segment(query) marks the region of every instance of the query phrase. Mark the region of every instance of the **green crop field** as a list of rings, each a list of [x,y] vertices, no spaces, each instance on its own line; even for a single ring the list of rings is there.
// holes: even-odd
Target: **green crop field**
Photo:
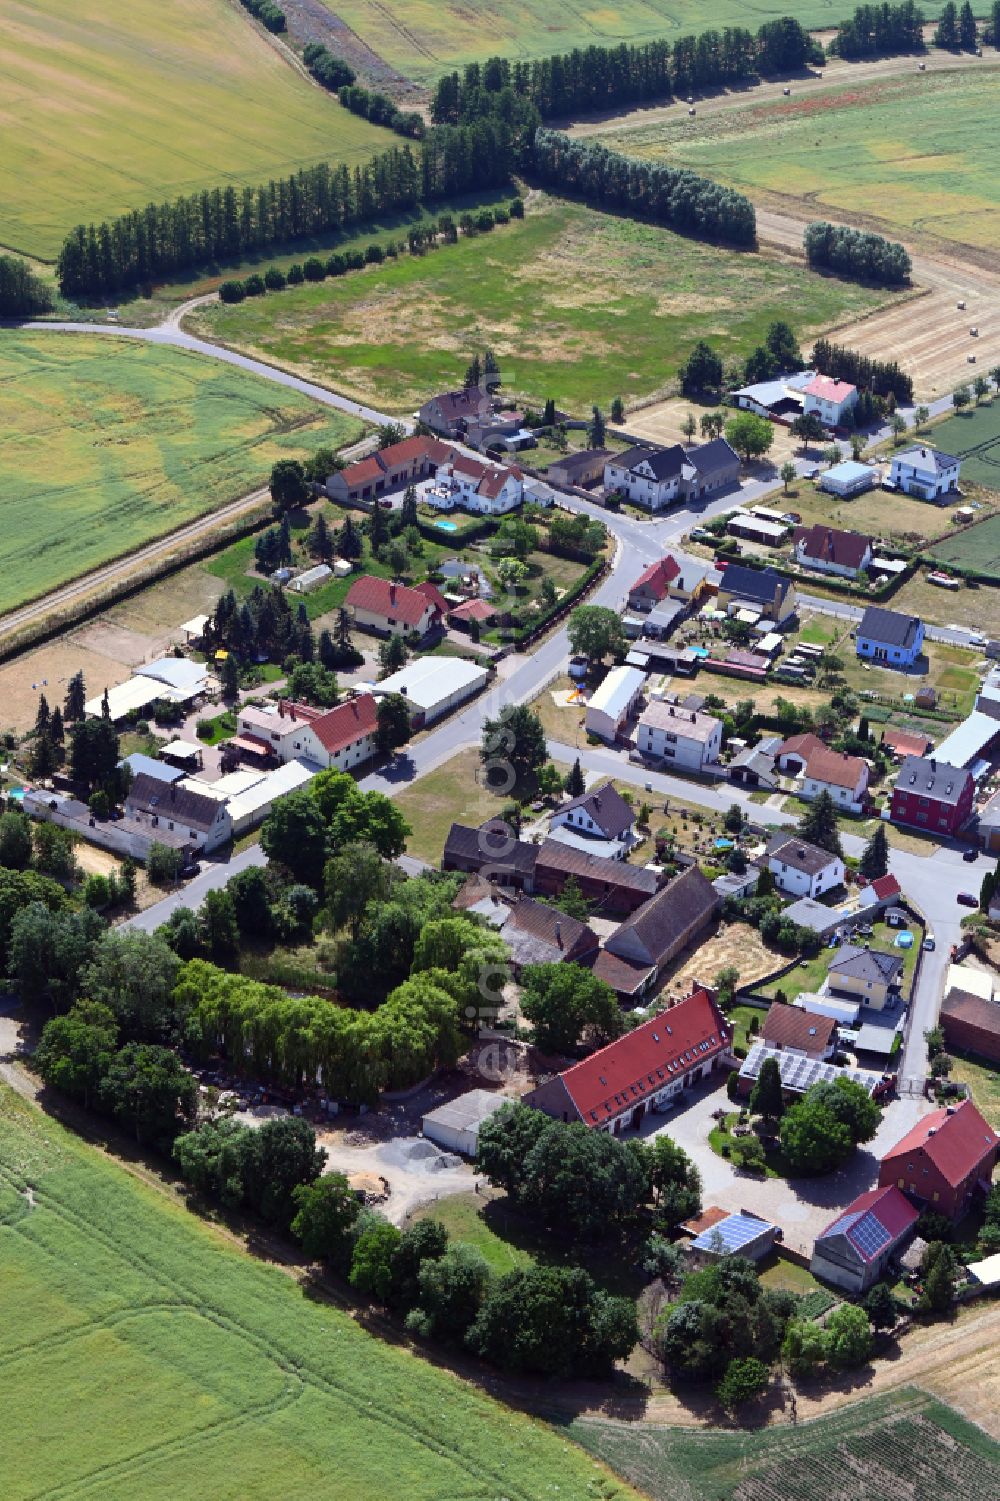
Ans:
[[[237,305],[210,305],[193,312],[191,326],[238,348],[265,351],[268,359],[296,368],[336,387],[404,411],[461,380],[472,349],[489,345],[497,353],[506,386],[539,402],[550,396],[573,409],[649,395],[674,383],[678,365],[699,337],[709,339],[724,357],[745,355],[775,317],[788,318],[802,339],[886,300],[877,292],[811,273],[797,261],[753,253],[735,254],[673,233],[535,194],[526,219],[416,258],[410,256],[322,284],[307,285]]]
[[[676,121],[611,132],[606,141],[633,155],[669,159],[753,193],[767,191],[808,200],[810,212],[818,216],[823,207],[879,219],[898,230],[923,229],[945,239],[993,249],[1000,234],[1000,174],[995,170],[1000,144],[995,75],[961,71],[918,75],[915,71],[902,78],[815,93],[802,98],[763,103],[690,120],[679,111]]]
[[[101,335],[7,332],[0,339],[0,387],[4,420],[0,432],[0,506],[4,521],[0,549],[0,611],[7,610],[265,483],[276,458],[304,456],[323,444],[337,447],[360,435],[361,425],[292,391],[209,358]]]
[[[301,78],[237,5],[220,0],[5,0],[0,12],[0,244],[52,260],[69,228],[181,194],[229,182],[254,183],[323,160],[359,161],[392,142],[393,136],[341,108],[335,99]]]
[[[626,0],[616,5],[553,5],[550,0],[503,0],[487,5],[484,0],[394,0],[390,6],[379,0],[324,0],[330,9],[345,21],[377,52],[401,72],[426,83],[452,68],[497,54],[513,58],[533,58],[574,48],[626,41],[636,43],[733,25],[756,27],[770,19],[792,14],[810,28],[829,27],[854,11],[853,0],[759,0],[750,10],[735,0]],[[941,0],[921,6],[928,15],[939,13]]]
[[[306,1295],[293,1279],[232,1249],[178,1204],[167,1201],[3,1088],[0,1092],[0,1275],[5,1295],[0,1337],[0,1369],[7,1371],[0,1455],[4,1501],[91,1497],[106,1501],[287,1501],[296,1496],[318,1501],[547,1501],[558,1494],[579,1501],[635,1501],[635,1493],[572,1443],[399,1347],[378,1341],[344,1313]]]
[[[1000,1449],[985,1433],[924,1393],[905,1389],[889,1398],[873,1397],[826,1417],[792,1426],[786,1420],[766,1429],[736,1432],[651,1427],[586,1420],[572,1422],[568,1431],[585,1447],[606,1460],[657,1501],[816,1501],[850,1495],[862,1501],[941,1501],[942,1496],[961,1495],[964,1501],[993,1501],[1000,1492]]]
[[[933,428],[934,447],[955,455],[962,459],[961,479],[1000,492],[1000,396],[995,395],[991,401],[979,406],[966,408]]]

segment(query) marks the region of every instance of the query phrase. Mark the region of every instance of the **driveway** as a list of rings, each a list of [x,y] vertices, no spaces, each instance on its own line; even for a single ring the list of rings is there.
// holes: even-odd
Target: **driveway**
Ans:
[[[886,1108],[874,1140],[857,1150],[845,1168],[824,1178],[787,1180],[739,1172],[713,1151],[707,1139],[715,1109],[733,1109],[725,1092],[724,1075],[715,1075],[689,1091],[682,1102],[666,1116],[649,1116],[637,1133],[626,1133],[650,1140],[664,1133],[682,1146],[698,1167],[703,1180],[703,1202],[730,1211],[747,1210],[783,1227],[785,1245],[796,1251],[811,1255],[814,1239],[844,1205],[877,1182],[880,1157],[933,1107],[922,1099],[893,1100]]]

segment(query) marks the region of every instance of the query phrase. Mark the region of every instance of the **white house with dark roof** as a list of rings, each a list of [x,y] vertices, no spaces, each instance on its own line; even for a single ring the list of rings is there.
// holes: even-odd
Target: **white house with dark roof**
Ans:
[[[587,848],[589,844],[593,851],[623,860],[636,841],[635,830],[635,813],[610,781],[562,804],[550,817],[549,838],[573,844],[576,848]],[[598,849],[598,843],[608,848]]]
[[[961,464],[960,459],[929,447],[915,446],[892,456],[888,481],[889,487],[924,500],[932,500],[957,490]]]
[[[635,503],[657,511],[671,504],[721,492],[739,483],[740,458],[724,439],[720,438],[687,450],[678,443],[665,448],[637,446],[609,458],[604,470],[604,487],[607,492],[620,491]]]
[[[845,882],[845,865],[841,858],[798,837],[781,834],[770,840],[763,862],[773,876],[778,889],[789,896],[815,898]]]

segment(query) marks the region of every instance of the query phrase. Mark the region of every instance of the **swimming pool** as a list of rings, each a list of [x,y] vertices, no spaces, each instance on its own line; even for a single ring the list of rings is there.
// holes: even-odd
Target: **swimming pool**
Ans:
[[[7,794],[8,798],[19,801],[23,801],[26,789],[22,787],[10,789]]]
[[[438,528],[451,532],[458,531],[457,524],[451,520],[439,519],[433,523]]]

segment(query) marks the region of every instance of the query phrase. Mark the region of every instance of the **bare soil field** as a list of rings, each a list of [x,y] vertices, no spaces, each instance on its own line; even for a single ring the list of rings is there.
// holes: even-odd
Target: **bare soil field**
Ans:
[[[877,359],[896,360],[913,377],[916,398],[931,399],[945,395],[956,387],[1000,363],[1000,322],[996,289],[968,281],[957,298],[953,289],[930,289],[926,296],[896,305],[839,328],[830,337]],[[974,339],[968,331],[978,326],[980,336]],[[957,309],[959,299],[966,302],[965,311]],[[975,364],[968,363],[968,355],[975,355]]]
[[[45,693],[51,708],[62,703],[69,679],[79,670],[83,670],[88,697],[121,683],[131,675],[130,664],[117,662],[84,646],[72,634],[59,641],[43,646],[0,666],[0,720],[4,727],[22,733],[34,725],[40,693]]]
[[[114,662],[134,667],[162,655],[169,644],[169,638],[163,634],[157,636],[142,634],[113,623],[106,617],[101,617],[83,626],[74,633],[74,639],[81,648],[107,658]]]
[[[667,969],[661,992],[683,996],[689,993],[696,982],[711,984],[722,969],[732,966],[738,969],[742,986],[751,985],[774,971],[781,961],[781,957],[765,945],[758,932],[744,923],[722,923],[717,931],[690,953],[686,953],[672,966]]]
[[[195,563],[154,584],[109,610],[104,618],[110,623],[138,633],[167,632],[172,639],[178,636],[178,626],[197,614],[210,612],[226,589],[225,581],[209,573],[202,564]]]

